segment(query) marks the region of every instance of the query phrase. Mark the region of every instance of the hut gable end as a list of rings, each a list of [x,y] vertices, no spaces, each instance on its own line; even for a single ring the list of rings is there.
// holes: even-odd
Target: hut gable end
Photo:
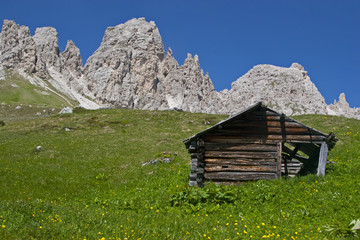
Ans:
[[[231,183],[241,181],[265,179],[274,179],[285,175],[293,176],[299,173],[312,172],[316,171],[322,175],[326,172],[324,168],[319,172],[318,165],[319,152],[322,144],[327,144],[330,148],[334,146],[336,139],[334,135],[329,141],[329,136],[292,119],[265,106],[260,102],[245,110],[220,122],[217,124],[183,141],[192,155],[192,167],[190,177],[190,185],[197,185],[202,186],[205,181],[213,181],[221,183]],[[321,167],[325,168],[324,163],[324,157],[322,158]],[[320,156],[325,156],[323,152]]]

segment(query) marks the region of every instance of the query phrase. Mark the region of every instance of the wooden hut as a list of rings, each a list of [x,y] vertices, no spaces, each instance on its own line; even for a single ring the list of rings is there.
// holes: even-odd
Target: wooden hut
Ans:
[[[325,134],[290,118],[271,109],[259,102],[245,110],[224,120],[209,128],[183,141],[191,156],[191,169],[189,185],[194,186],[203,186],[205,181],[212,181],[217,183],[230,184],[242,181],[279,178],[283,176],[294,176],[298,174],[316,173],[324,176],[328,152],[335,144],[337,140],[333,133]]]

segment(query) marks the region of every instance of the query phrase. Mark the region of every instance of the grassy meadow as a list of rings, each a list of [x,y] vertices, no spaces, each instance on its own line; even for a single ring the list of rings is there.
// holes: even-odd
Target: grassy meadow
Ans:
[[[328,157],[335,164],[328,165],[326,177],[309,176],[267,181],[249,182],[239,186],[217,186],[209,183],[203,188],[188,187],[190,157],[181,141],[208,126],[205,122],[216,123],[227,116],[168,111],[147,111],[111,109],[93,111],[76,109],[74,114],[52,115],[35,119],[8,119],[0,129],[0,239],[356,239],[360,234],[350,223],[360,218],[360,121],[341,117],[315,115],[297,116],[296,119],[323,132],[334,132],[339,141]],[[142,166],[144,162],[169,156],[173,160],[169,163],[163,162]],[[4,117],[2,112],[0,120]]]
[[[45,116],[53,115],[61,110],[64,106],[75,106],[79,103],[69,99],[66,100],[58,95],[39,86],[34,85],[17,73],[11,70],[5,69],[6,77],[4,80],[0,80],[0,120],[13,122],[12,121],[28,119],[33,119]],[[56,90],[48,83],[50,89]]]

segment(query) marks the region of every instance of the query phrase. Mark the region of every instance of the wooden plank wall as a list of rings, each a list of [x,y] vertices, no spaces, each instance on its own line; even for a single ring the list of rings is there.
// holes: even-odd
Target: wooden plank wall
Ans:
[[[192,161],[192,172],[190,175],[190,185],[202,185],[201,178],[206,181],[212,181],[220,183],[229,183],[240,181],[267,179],[274,179],[280,177],[284,171],[284,164],[277,159],[282,159],[282,142],[295,143],[308,143],[315,146],[312,150],[316,150],[316,144],[324,142],[325,136],[283,115],[265,109],[261,109],[256,111],[251,112],[229,122],[227,122],[202,136],[201,144],[198,144],[196,153],[201,155],[201,159],[197,158]],[[287,172],[290,176],[296,174],[302,165],[299,161],[287,162]]]
[[[262,179],[273,179],[277,178],[277,146],[276,142],[269,143],[257,143],[253,142],[243,143],[222,143],[206,142],[205,140],[205,172],[204,176],[205,180],[209,180],[218,182],[237,181],[257,180]]]

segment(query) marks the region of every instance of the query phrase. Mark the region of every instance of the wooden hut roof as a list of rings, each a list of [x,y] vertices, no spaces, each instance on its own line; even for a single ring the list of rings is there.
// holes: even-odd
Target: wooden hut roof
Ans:
[[[188,138],[183,141],[187,148],[191,143],[191,142],[213,131],[215,131],[225,125],[244,116],[249,113],[259,110],[268,111],[273,112],[275,115],[280,116],[287,122],[293,122],[298,124],[305,128],[307,128],[311,134],[319,135],[324,137],[324,142],[328,142],[329,148],[332,148],[337,140],[334,134],[333,133],[327,134],[324,133],[299,122],[286,116],[282,113],[279,113],[274,110],[269,108],[262,103],[263,102],[259,102],[242,111],[234,115],[233,115],[226,119],[221,121],[218,123],[192,136]]]

